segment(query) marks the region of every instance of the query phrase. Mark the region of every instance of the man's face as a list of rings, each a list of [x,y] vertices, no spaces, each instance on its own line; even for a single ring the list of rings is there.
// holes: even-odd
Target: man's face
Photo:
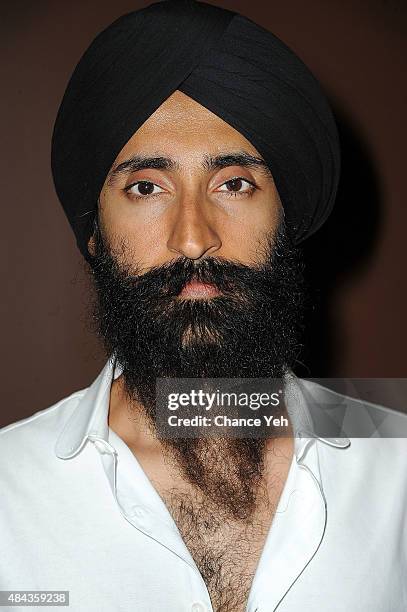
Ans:
[[[222,257],[249,264],[259,263],[258,247],[265,242],[266,236],[275,231],[282,213],[281,202],[270,172],[261,160],[259,153],[244,136],[211,112],[181,92],[176,90],[148,119],[126,144],[115,161],[103,187],[100,197],[99,221],[111,248],[119,253],[124,241],[128,260],[130,252],[134,263],[146,270],[153,266],[160,266],[182,255],[193,260],[209,256]]]
[[[301,311],[301,263],[285,232],[281,203],[270,172],[257,151],[242,135],[222,120],[177,90],[144,124],[121,151],[107,176],[100,198],[98,229],[88,244],[94,257],[93,271],[98,295],[97,323],[109,353],[116,355],[123,368],[123,375],[131,394],[152,408],[156,378],[224,377],[281,377],[298,353],[297,332]]]
[[[120,153],[112,167],[101,193],[98,226],[89,244],[94,260],[92,269],[97,295],[95,319],[109,354],[114,354],[122,367],[124,388],[134,408],[143,410],[154,428],[156,415],[156,378],[280,378],[293,363],[298,352],[298,336],[302,302],[302,265],[296,249],[292,247],[286,235],[280,200],[269,170],[253,146],[237,131],[181,93],[175,92],[137,132]],[[225,445],[206,443],[204,438],[190,439],[174,438],[165,442],[187,478],[214,500],[231,508],[251,508],[255,498],[254,490],[262,469],[263,439],[226,439]],[[227,479],[229,468],[234,472],[251,476],[224,499],[219,499],[219,480]],[[222,448],[231,461],[217,460]],[[220,465],[225,473],[216,475]]]

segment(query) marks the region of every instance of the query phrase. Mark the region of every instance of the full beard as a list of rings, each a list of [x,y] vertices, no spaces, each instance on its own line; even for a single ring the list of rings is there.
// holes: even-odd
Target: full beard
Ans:
[[[95,234],[96,252],[92,269],[96,293],[94,315],[97,331],[103,340],[107,353],[115,356],[122,369],[124,388],[130,405],[136,410],[143,410],[153,432],[156,428],[156,378],[283,378],[288,369],[292,367],[300,350],[299,338],[302,326],[303,298],[303,267],[299,250],[291,246],[282,222],[274,235],[270,235],[259,249],[261,263],[251,266],[219,257],[208,257],[196,262],[184,256],[140,274],[141,268],[129,263],[129,250],[125,244],[121,244],[121,252],[112,250],[97,227]],[[163,450],[177,466],[180,474],[213,504],[237,519],[246,518],[253,512],[263,474],[266,437],[230,437],[226,435],[213,438],[203,437],[162,439]],[[214,285],[221,295],[208,299],[182,299],[178,297],[185,284],[193,279]]]

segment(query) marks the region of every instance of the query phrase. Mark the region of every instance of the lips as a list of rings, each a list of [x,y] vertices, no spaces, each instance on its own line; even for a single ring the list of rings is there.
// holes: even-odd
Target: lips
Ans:
[[[214,297],[220,295],[219,291],[213,284],[204,283],[194,280],[192,280],[186,284],[180,293],[178,297],[185,298],[207,298]]]

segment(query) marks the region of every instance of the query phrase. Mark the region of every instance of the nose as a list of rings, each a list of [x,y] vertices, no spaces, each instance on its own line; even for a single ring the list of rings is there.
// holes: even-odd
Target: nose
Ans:
[[[213,253],[219,250],[222,246],[222,242],[219,235],[214,226],[214,221],[209,219],[203,203],[194,198],[194,202],[181,202],[173,220],[169,238],[167,244],[168,249],[171,251],[189,258],[195,260]]]

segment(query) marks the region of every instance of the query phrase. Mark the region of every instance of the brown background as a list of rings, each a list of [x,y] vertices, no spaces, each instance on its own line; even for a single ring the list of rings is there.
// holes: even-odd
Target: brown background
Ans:
[[[336,210],[325,228],[307,244],[306,257],[312,265],[309,280],[317,308],[309,313],[305,352],[297,373],[313,376],[379,377],[407,377],[407,363],[404,355],[407,338],[405,315],[407,308],[406,253],[407,240],[406,169],[406,88],[405,71],[407,18],[403,2],[370,0],[271,0],[218,0],[219,5],[239,11],[277,34],[300,55],[322,82],[337,112],[344,153],[344,173]],[[3,60],[1,196],[2,239],[2,402],[0,426],[16,420],[48,406],[73,391],[90,384],[105,360],[89,328],[87,310],[89,298],[82,260],[75,246],[74,239],[55,195],[50,172],[50,142],[53,123],[66,83],[77,61],[93,37],[119,15],[149,4],[135,0],[81,0],[66,2],[16,1],[2,10],[1,55]]]

